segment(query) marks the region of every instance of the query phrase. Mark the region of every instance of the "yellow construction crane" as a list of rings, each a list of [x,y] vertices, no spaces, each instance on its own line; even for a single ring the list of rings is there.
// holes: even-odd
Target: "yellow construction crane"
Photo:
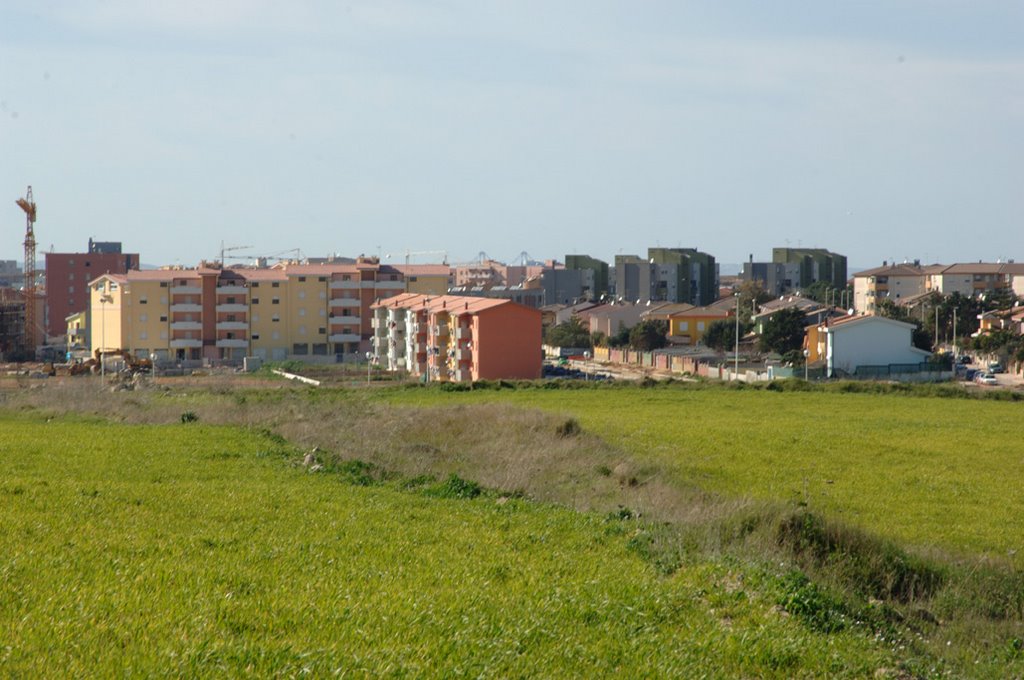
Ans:
[[[26,349],[33,358],[35,351],[35,283],[36,275],[35,270],[36,242],[34,234],[34,224],[36,220],[37,208],[33,198],[32,186],[28,185],[26,197],[17,199],[16,204],[23,209],[26,215],[26,232],[24,244],[24,282],[23,293],[25,301],[25,323],[24,328]]]

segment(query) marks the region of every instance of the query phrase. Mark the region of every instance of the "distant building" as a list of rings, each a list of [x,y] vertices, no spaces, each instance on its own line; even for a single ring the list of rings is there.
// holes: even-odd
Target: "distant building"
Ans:
[[[588,255],[577,254],[573,255],[566,254],[565,259],[565,270],[581,271],[581,279],[582,297],[592,300],[598,300],[610,293],[609,280],[609,267],[608,263]]]
[[[646,260],[634,255],[618,255],[615,259],[615,296],[622,300],[642,303],[649,301],[684,302],[699,306],[709,304],[718,299],[718,268],[713,256],[693,249],[673,248],[649,248]]]
[[[585,299],[589,299],[585,292],[587,288],[584,284],[584,279],[589,278],[591,282],[590,287],[592,291],[593,270],[553,269],[547,269],[541,275],[541,287],[544,292],[544,305],[559,304],[572,304]]]
[[[847,284],[847,257],[821,248],[778,248],[773,248],[772,263],[787,265],[796,265],[795,278],[787,279],[788,289],[804,289],[818,282],[824,282],[835,288],[845,288]]]
[[[0,262],[0,287],[12,287],[22,285],[23,273],[21,267],[16,260],[4,260]]]
[[[945,296],[955,292],[968,297],[975,297],[985,293],[1007,290],[1012,291],[1017,295],[1024,295],[1024,265],[1010,261],[1005,263],[960,263],[949,265],[936,264],[924,267],[926,289],[930,292],[936,292]]]
[[[924,269],[917,263],[910,264],[906,263],[900,264],[883,262],[883,266],[862,271],[854,274],[854,308],[857,313],[875,313],[879,299],[889,299],[898,304],[905,298],[916,296],[926,292],[926,275]]]
[[[131,270],[138,270],[140,265],[139,255],[135,253],[122,254],[120,242],[97,242],[90,238],[86,253],[45,253],[46,290],[45,317],[45,329],[48,337],[65,336],[67,329],[66,320],[71,314],[87,309],[90,303],[88,282],[103,274],[123,274]]]

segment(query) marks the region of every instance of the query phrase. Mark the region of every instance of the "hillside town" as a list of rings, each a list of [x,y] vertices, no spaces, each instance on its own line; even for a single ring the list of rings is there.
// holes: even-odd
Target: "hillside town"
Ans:
[[[1024,262],[949,263],[891,262],[849,273],[845,255],[821,248],[777,247],[762,261],[750,255],[738,275],[721,275],[716,256],[695,248],[649,247],[645,256],[619,254],[609,263],[588,254],[569,253],[560,260],[501,262],[482,254],[475,262],[449,263],[446,255],[432,263],[414,263],[412,252],[402,256],[269,257],[225,254],[240,249],[224,248],[219,259],[186,266],[141,267],[142,254],[123,252],[122,242],[89,240],[80,252],[47,252],[38,270],[28,248],[35,214],[25,207],[28,218],[25,268],[15,261],[0,262],[0,354],[3,362],[39,362],[74,367],[154,365],[166,370],[241,366],[266,362],[365,363],[428,382],[539,378],[554,364],[584,365],[596,374],[615,366],[635,369],[632,374],[680,374],[732,380],[763,380],[786,377],[931,381],[967,377],[999,383],[993,374],[1018,375],[1024,362]]]

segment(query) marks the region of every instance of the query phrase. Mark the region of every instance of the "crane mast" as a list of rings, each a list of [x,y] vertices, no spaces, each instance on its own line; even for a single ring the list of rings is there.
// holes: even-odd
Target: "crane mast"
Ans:
[[[24,330],[26,347],[33,356],[35,349],[35,333],[36,319],[35,290],[36,274],[35,270],[36,248],[36,242],[34,234],[34,224],[36,220],[36,205],[33,199],[32,188],[29,184],[25,198],[20,198],[15,202],[26,213],[26,228],[24,244],[24,286],[23,293],[25,301],[25,323]]]

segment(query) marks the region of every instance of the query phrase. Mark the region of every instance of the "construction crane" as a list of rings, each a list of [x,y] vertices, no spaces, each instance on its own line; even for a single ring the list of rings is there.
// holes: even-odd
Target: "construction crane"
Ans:
[[[252,248],[252,246],[237,246],[225,247],[224,241],[222,241],[220,251],[220,262],[222,267],[224,266],[225,258],[225,253],[228,252],[247,249]]]
[[[438,250],[418,251],[404,250],[405,264],[409,265],[412,256],[435,255],[439,254],[442,255],[442,264],[447,264],[448,258],[448,253],[444,250]],[[394,254],[388,254],[385,259],[390,259],[396,255]]]
[[[26,197],[17,199],[16,203],[26,213],[26,232],[24,244],[24,282],[23,293],[25,301],[25,346],[34,357],[35,348],[34,338],[35,320],[35,270],[36,242],[34,234],[34,224],[36,220],[37,208],[33,198],[32,186],[28,185]]]

